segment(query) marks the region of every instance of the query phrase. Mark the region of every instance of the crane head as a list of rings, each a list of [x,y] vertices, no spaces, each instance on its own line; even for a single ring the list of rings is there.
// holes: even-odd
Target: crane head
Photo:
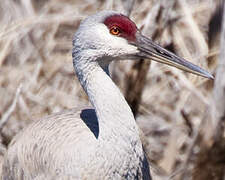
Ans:
[[[112,60],[131,59],[150,59],[162,63],[173,66],[182,70],[205,77],[212,79],[215,79],[212,75],[205,70],[191,63],[169,51],[163,48],[154,42],[149,38],[143,35],[142,34],[133,21],[128,18],[128,17],[113,11],[102,11],[85,19],[81,24],[75,35],[73,43],[74,46],[73,51],[73,57],[77,54],[84,56],[88,56],[92,58],[85,58],[90,61],[96,60],[101,66],[108,65]]]

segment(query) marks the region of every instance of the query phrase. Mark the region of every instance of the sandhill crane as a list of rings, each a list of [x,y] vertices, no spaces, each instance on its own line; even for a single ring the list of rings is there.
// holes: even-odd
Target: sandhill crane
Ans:
[[[102,11],[85,19],[80,25],[73,39],[73,49],[72,51],[73,63],[77,76],[93,107],[89,107],[69,110],[46,117],[31,124],[15,137],[10,144],[4,159],[2,180],[15,179],[33,179],[37,180],[44,179],[144,179],[148,180],[151,179],[149,168],[139,135],[139,131],[131,110],[120,91],[110,78],[108,70],[108,66],[111,61],[115,60],[148,58],[163,63],[174,66],[183,70],[213,79],[213,76],[206,71],[166,50],[153,42],[148,38],[142,35],[134,23],[127,17],[121,14],[111,11]]]

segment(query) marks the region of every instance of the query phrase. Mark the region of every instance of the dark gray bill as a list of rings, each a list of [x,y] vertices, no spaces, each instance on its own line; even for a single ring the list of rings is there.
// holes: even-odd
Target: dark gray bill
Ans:
[[[141,52],[137,54],[138,57],[143,58],[148,58],[158,62],[173,66],[182,70],[195,74],[211,79],[214,79],[213,75],[210,74],[210,73],[203,69],[191,63],[169,51],[163,48],[156,44],[150,39],[144,36],[139,32],[137,32],[136,37],[136,45],[140,51]]]

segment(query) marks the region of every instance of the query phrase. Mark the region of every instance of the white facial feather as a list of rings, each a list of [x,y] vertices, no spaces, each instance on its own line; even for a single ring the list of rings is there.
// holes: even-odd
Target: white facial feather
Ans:
[[[108,28],[102,22],[97,19],[94,19],[97,21],[89,21],[89,19],[87,19],[81,25],[77,31],[75,35],[74,42],[75,48],[76,46],[74,53],[77,54],[82,53],[84,50],[86,54],[90,54],[95,57],[96,57],[96,61],[101,60],[106,57],[109,61],[114,60],[119,60],[128,58],[137,53],[138,53],[138,50],[136,46],[129,44],[127,40],[122,37],[115,36],[111,34],[110,33]]]

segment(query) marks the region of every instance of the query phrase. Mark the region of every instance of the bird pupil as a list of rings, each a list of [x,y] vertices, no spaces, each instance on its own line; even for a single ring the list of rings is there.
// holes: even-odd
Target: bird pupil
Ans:
[[[110,34],[117,35],[120,33],[120,32],[118,28],[114,26],[115,27],[112,27],[110,31],[112,33]]]

